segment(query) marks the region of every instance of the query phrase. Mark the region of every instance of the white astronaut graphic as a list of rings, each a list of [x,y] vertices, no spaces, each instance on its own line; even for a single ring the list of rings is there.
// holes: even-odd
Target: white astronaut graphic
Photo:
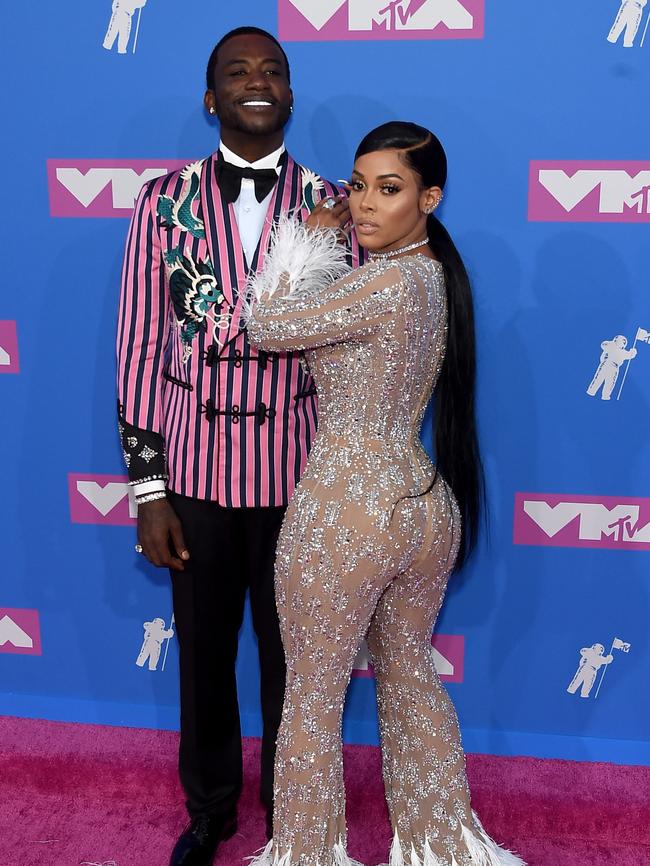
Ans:
[[[580,650],[581,658],[575,675],[567,688],[567,692],[574,695],[580,687],[580,697],[584,698],[588,698],[595,681],[598,672],[601,666],[610,664],[613,660],[613,654],[604,655],[604,646],[598,642],[589,647],[584,647]]]
[[[587,390],[589,396],[595,396],[602,386],[601,400],[610,400],[618,377],[620,368],[623,363],[636,357],[638,350],[634,347],[627,351],[627,338],[622,335],[617,335],[612,340],[608,340],[601,343],[602,351],[598,368]]]
[[[174,635],[173,628],[166,629],[164,620],[161,618],[156,618],[150,622],[143,622],[144,632],[144,640],[139,654],[136,663],[139,667],[143,667],[148,660],[148,668],[151,672],[157,670],[157,666],[160,658],[161,650],[163,641],[171,639]],[[173,625],[173,619],[171,625]]]
[[[623,46],[627,48],[634,48],[634,42],[639,30],[647,0],[621,0],[621,5],[607,38],[610,43],[616,43],[623,33]],[[643,46],[643,38],[641,44]]]
[[[111,19],[103,43],[104,49],[111,50],[117,39],[117,50],[119,54],[126,54],[132,26],[132,17],[135,12],[142,9],[146,4],[147,0],[113,0]],[[138,32],[137,26],[132,50],[135,54]],[[140,20],[138,15],[138,26]]]

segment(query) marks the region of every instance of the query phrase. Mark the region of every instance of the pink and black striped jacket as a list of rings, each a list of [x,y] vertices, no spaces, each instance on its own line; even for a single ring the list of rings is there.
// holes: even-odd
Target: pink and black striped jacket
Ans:
[[[203,161],[147,183],[137,201],[126,245],[118,323],[118,403],[123,447],[131,481],[164,477],[172,490],[185,496],[211,500],[229,508],[286,505],[304,468],[317,423],[317,403],[314,384],[296,354],[268,354],[252,349],[240,324],[241,293],[249,273],[232,206],[221,197],[215,173],[218,157],[215,153]],[[303,168],[286,153],[251,270],[262,267],[273,222],[282,212],[295,211],[305,217],[319,197],[336,194],[336,188]],[[359,248],[353,240],[352,265],[359,264]]]

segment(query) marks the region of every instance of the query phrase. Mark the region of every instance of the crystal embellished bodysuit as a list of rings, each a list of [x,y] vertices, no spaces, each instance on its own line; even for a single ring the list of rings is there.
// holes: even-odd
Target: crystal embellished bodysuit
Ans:
[[[422,254],[371,263],[335,281],[310,277],[309,265],[316,267],[325,250],[306,256],[289,281],[283,274],[283,263],[295,261],[296,237],[284,238],[282,228],[276,236],[267,273],[255,288],[259,299],[253,306],[248,325],[250,341],[269,351],[303,350],[319,394],[319,427],[305,472],[289,506],[282,529],[276,559],[276,596],[287,663],[287,687],[276,756],[274,838],[251,866],[344,866],[355,863],[347,855],[341,732],[342,710],[354,660],[366,635],[376,674],[386,796],[394,833],[389,866],[520,866],[523,862],[491,841],[472,812],[456,713],[436,674],[431,649],[431,635],[457,551],[461,528],[457,504],[440,475],[429,492],[435,469],[420,442],[420,426],[443,360],[446,342],[446,299],[442,265]],[[312,231],[298,230],[298,245],[314,243]]]

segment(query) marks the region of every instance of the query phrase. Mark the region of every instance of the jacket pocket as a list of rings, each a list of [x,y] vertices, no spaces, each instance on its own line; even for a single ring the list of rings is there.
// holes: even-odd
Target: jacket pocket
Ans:
[[[194,391],[193,385],[192,385],[179,379],[171,374],[167,372],[163,372],[162,375],[165,380],[177,386],[189,391]]]

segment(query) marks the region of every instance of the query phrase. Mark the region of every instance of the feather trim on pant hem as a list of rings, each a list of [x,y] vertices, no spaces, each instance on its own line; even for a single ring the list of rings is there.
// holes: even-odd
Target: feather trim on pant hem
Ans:
[[[525,862],[512,852],[498,845],[489,837],[475,812],[471,812],[478,832],[476,834],[463,825],[463,840],[472,857],[472,863],[478,866],[526,866]]]
[[[472,866],[526,866],[525,862],[512,852],[496,844],[487,834],[477,816],[473,813],[476,830],[471,830],[463,824],[462,829],[462,842],[470,855]],[[389,861],[385,866],[448,866],[448,860],[441,858],[433,852],[428,837],[425,841],[421,858],[412,844],[410,856],[406,859],[396,830],[391,847]],[[451,866],[459,866],[456,858],[452,855]]]
[[[249,862],[249,866],[292,866],[292,849],[290,848],[286,853],[281,856],[278,851],[273,851],[273,840],[272,840],[253,857],[246,858]],[[334,845],[332,852],[332,860],[333,866],[364,866],[360,862],[349,857],[342,841],[340,841]],[[321,866],[320,862],[316,861],[312,866]]]

